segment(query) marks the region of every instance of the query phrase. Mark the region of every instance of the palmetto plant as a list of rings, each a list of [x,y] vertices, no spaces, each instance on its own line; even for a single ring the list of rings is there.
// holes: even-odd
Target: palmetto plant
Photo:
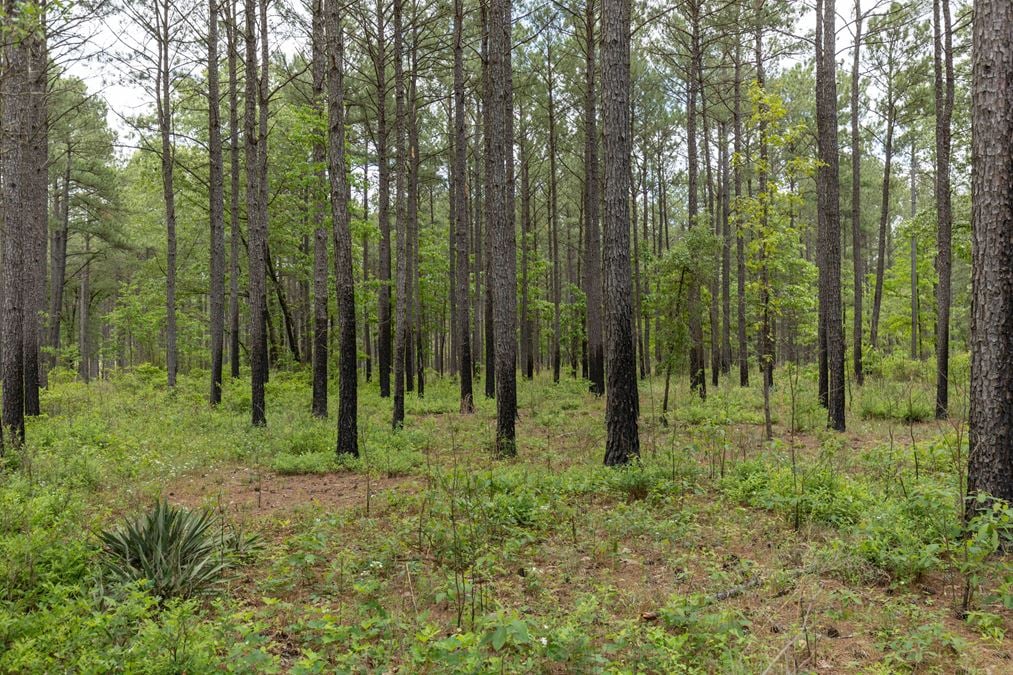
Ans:
[[[209,592],[223,580],[224,572],[234,563],[229,551],[231,537],[226,534],[218,519],[208,510],[194,511],[175,507],[162,500],[145,514],[117,529],[104,531],[99,536],[103,549],[103,563],[106,571],[113,580],[124,582],[148,581],[154,594],[162,598],[188,598]]]

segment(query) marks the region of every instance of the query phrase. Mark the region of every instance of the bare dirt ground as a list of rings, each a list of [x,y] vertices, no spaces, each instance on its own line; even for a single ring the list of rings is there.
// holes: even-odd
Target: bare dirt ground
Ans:
[[[164,496],[172,503],[192,507],[207,506],[242,517],[273,515],[313,504],[331,511],[351,508],[367,504],[367,491],[370,500],[387,491],[414,481],[408,477],[380,478],[349,472],[302,475],[281,475],[271,471],[245,466],[228,466],[182,477],[167,487]]]

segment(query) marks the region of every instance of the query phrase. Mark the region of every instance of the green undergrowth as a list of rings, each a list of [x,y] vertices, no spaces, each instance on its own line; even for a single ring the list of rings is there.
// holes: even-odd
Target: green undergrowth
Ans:
[[[360,383],[359,458],[336,457],[335,418],[315,419],[309,412],[308,372],[273,373],[268,388],[268,426],[250,426],[247,383],[227,381],[222,406],[207,408],[205,372],[183,376],[174,392],[164,389],[164,372],[149,366],[86,386],[56,372],[42,402],[47,415],[29,422],[29,446],[8,454],[0,481],[0,672],[654,672],[758,672],[777,662],[821,657],[846,670],[826,643],[784,642],[826,622],[851,621],[853,631],[871,636],[861,667],[878,671],[987,669],[1006,643],[1013,597],[1013,572],[998,551],[1012,528],[1009,511],[989,508],[963,528],[960,498],[967,441],[957,427],[933,427],[865,414],[865,405],[910,382],[903,364],[876,364],[885,374],[854,392],[849,425],[874,442],[858,447],[822,430],[810,370],[778,369],[772,398],[778,442],[762,442],[762,397],[756,388],[719,387],[702,402],[681,382],[673,387],[668,415],[661,414],[662,378],[641,383],[642,460],[622,469],[602,468],[604,404],[576,380],[519,382],[518,458],[492,459],[495,402],[478,395],[476,415],[458,415],[456,381],[429,375],[424,398],[408,395],[405,429],[391,433],[389,401],[380,399],[373,384]],[[261,541],[208,592],[189,599],[160,598],[152,584],[104,575],[99,534],[145,512],[179,480],[230,471],[237,466],[289,476],[366,474],[375,478],[412,477],[339,510],[308,502],[256,516],[236,529]],[[950,579],[957,593],[928,607],[915,588],[933,574]],[[962,590],[970,594],[967,614],[954,625]]]

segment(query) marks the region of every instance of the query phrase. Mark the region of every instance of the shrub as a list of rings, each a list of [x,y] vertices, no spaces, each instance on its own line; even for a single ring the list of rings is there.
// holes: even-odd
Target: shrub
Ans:
[[[862,391],[861,414],[864,419],[893,419],[906,423],[928,421],[934,416],[934,409],[927,391],[922,388],[891,382],[869,383]]]
[[[227,555],[225,529],[216,527],[219,523],[209,511],[192,511],[171,506],[164,499],[137,520],[127,522],[121,529],[103,531],[99,536],[103,549],[103,567],[110,578],[121,583],[144,581],[150,584],[152,594],[162,598],[187,598],[208,593],[220,583],[232,563],[231,557]]]
[[[280,474],[290,474],[288,475],[330,473],[336,469],[337,465],[334,451],[312,452],[304,454],[281,453],[275,457],[272,463],[272,468]]]

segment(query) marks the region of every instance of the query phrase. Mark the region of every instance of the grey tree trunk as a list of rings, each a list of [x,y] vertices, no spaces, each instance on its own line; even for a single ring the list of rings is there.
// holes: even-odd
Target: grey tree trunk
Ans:
[[[699,176],[697,135],[696,126],[696,113],[699,78],[697,74],[702,65],[702,49],[700,39],[700,9],[699,0],[694,0],[688,7],[691,30],[690,73],[687,79],[687,126],[688,182],[688,210],[687,217],[689,227],[696,227],[699,216],[698,199],[698,180]],[[702,398],[706,399],[706,383],[701,292],[699,279],[695,277],[690,281],[688,300],[690,347],[690,387]]]
[[[44,372],[40,358],[41,314],[45,306],[47,236],[48,232],[48,167],[49,163],[48,144],[48,79],[49,73],[47,28],[41,0],[33,0],[29,5],[35,5],[35,25],[26,40],[29,52],[29,84],[30,94],[28,163],[29,201],[26,205],[29,219],[28,239],[25,244],[29,260],[25,269],[26,277],[24,328],[24,406],[26,416],[36,416],[41,413],[39,391],[42,385]]]
[[[209,213],[211,246],[210,257],[210,293],[211,377],[209,401],[212,406],[221,402],[224,341],[225,299],[224,187],[223,156],[220,117],[220,99],[218,45],[219,37],[218,26],[219,0],[209,0],[208,61],[209,154]]]
[[[937,311],[936,328],[936,394],[935,415],[937,419],[945,419],[948,413],[948,402],[949,322],[951,298],[951,258],[952,216],[950,183],[951,125],[952,110],[954,102],[954,76],[951,22],[949,0],[934,0],[933,7],[936,122],[936,162],[935,191],[937,215],[937,251],[935,266],[937,275],[936,296]]]
[[[917,238],[913,233],[910,240],[910,253],[909,258],[911,283],[910,287],[911,313],[911,338],[910,355],[913,360],[921,358],[920,347],[920,315],[918,287],[919,283],[919,278],[917,266]],[[910,167],[910,192],[911,198],[910,215],[913,219],[917,214],[917,147],[912,136]]]
[[[602,331],[602,281],[599,212],[600,191],[598,177],[598,134],[596,100],[595,47],[596,0],[587,0],[585,15],[585,51],[584,130],[584,237],[583,284],[586,306],[585,320],[587,345],[588,375],[591,393],[599,396],[605,393],[603,340]]]
[[[890,207],[889,199],[892,170],[894,127],[896,123],[896,107],[893,97],[893,88],[892,77],[888,74],[887,81],[886,97],[887,105],[887,126],[884,144],[884,166],[878,244],[876,274],[873,309],[871,320],[870,345],[874,348],[878,347],[878,331],[883,293],[883,286],[885,274]]]
[[[530,313],[529,272],[529,253],[531,233],[533,229],[531,207],[530,149],[525,126],[526,121],[523,108],[519,105],[519,114],[521,122],[519,144],[521,171],[521,289],[520,345],[521,365],[525,378],[529,380],[533,379],[534,367],[533,328]]]
[[[7,208],[4,215],[3,260],[3,320],[0,329],[2,336],[2,426],[14,435],[7,438],[7,443],[16,446],[25,441],[24,385],[25,381],[24,336],[29,275],[27,255],[30,251],[32,230],[30,210]],[[2,193],[4,205],[27,204],[31,198],[31,162],[30,40],[23,37],[19,39],[5,39],[3,47],[3,76],[0,80],[0,98],[4,103],[0,120],[0,172],[3,176]],[[26,22],[23,4],[5,0],[2,24],[6,35],[17,35]]]
[[[549,219],[552,268],[553,333],[551,351],[553,382],[558,383],[560,378],[561,364],[561,287],[559,243],[557,148],[556,110],[555,105],[555,80],[553,68],[552,49],[551,43],[546,49],[547,86],[548,108],[549,162]]]
[[[638,414],[639,404],[633,334],[629,199],[631,139],[630,134],[630,0],[602,0],[602,53],[604,181],[604,285],[606,300],[607,397],[606,406],[607,437],[604,463],[608,466],[625,464],[639,456]]]
[[[482,134],[484,150],[483,161],[483,178],[485,193],[483,208],[485,232],[483,255],[485,261],[483,271],[485,281],[483,300],[483,319],[485,358],[484,391],[486,398],[495,398],[495,353],[492,278],[491,262],[493,258],[491,224],[493,217],[492,212],[495,200],[493,196],[492,179],[493,172],[492,159],[491,112],[493,108],[493,78],[489,53],[490,45],[490,30],[488,4],[483,4],[483,38],[482,42],[483,76]]]
[[[835,430],[844,431],[845,422],[844,345],[840,274],[841,260],[841,234],[839,192],[839,160],[837,114],[835,15],[835,0],[823,0],[818,44],[820,48],[817,72],[817,122],[820,160],[822,164],[818,171],[818,199],[820,215],[819,244],[821,262],[819,291],[825,349],[827,380],[828,426]]]
[[[453,188],[454,232],[456,255],[456,287],[452,292],[456,293],[457,304],[455,330],[457,338],[456,343],[459,356],[460,400],[460,411],[464,414],[474,413],[472,376],[473,372],[471,349],[469,308],[469,221],[466,195],[467,145],[465,118],[464,70],[463,63],[463,0],[454,0],[454,127]]]
[[[326,18],[327,64],[329,165],[330,193],[333,228],[339,333],[339,396],[337,453],[358,456],[357,405],[357,355],[355,293],[352,263],[352,245],[348,204],[349,192],[345,154],[343,58],[343,43],[341,3],[329,1],[326,5]]]
[[[325,168],[327,164],[327,153],[324,138],[319,138],[314,141],[312,152],[313,161],[316,168],[317,194],[314,205],[314,258],[313,269],[314,315],[312,369],[312,415],[323,419],[328,413],[328,375],[329,341],[328,278],[328,234],[325,222],[327,205],[324,200],[326,185]],[[327,67],[324,0],[314,0],[312,26],[312,73],[314,105],[322,118],[324,112],[324,95]]]
[[[722,319],[721,342],[721,372],[726,375],[730,372],[732,356],[731,337],[731,307],[730,288],[732,233],[731,229],[730,176],[730,160],[728,151],[727,122],[721,122],[719,143],[720,157],[721,233],[722,246],[721,259],[721,299]]]
[[[244,123],[246,174],[247,183],[246,190],[248,233],[247,239],[248,265],[249,326],[250,342],[249,350],[251,366],[251,418],[254,426],[266,425],[265,386],[267,376],[266,285],[265,260],[266,236],[266,204],[262,203],[262,195],[260,181],[260,135],[257,128],[258,75],[257,71],[256,0],[245,0],[245,100]]]
[[[226,0],[228,10],[227,34],[229,94],[230,165],[230,256],[229,271],[230,287],[229,310],[229,354],[231,377],[237,380],[240,376],[240,327],[239,304],[240,249],[241,239],[239,227],[240,209],[240,139],[238,93],[238,9],[235,0]]]
[[[65,151],[66,165],[62,182],[56,197],[57,206],[55,210],[58,222],[53,231],[50,252],[51,285],[49,311],[49,338],[48,343],[53,352],[50,362],[50,367],[57,365],[61,346],[61,321],[66,279],[67,243],[70,212],[69,208],[71,173],[73,163],[72,156],[72,145],[68,143]]]
[[[404,421],[405,371],[405,361],[407,334],[407,310],[408,296],[407,270],[409,249],[406,221],[406,197],[405,193],[407,162],[405,143],[405,85],[403,67],[404,50],[402,16],[402,0],[394,0],[394,65],[395,87],[395,150],[396,206],[395,225],[397,237],[396,280],[397,300],[396,304],[393,364],[394,378],[394,392],[392,425],[394,429],[402,428]]]
[[[167,239],[166,272],[166,359],[168,387],[174,387],[176,383],[177,367],[176,284],[176,214],[174,184],[174,147],[172,141],[172,120],[170,42],[172,38],[169,22],[172,3],[168,0],[161,0],[155,9],[159,57],[157,79],[156,113],[161,141],[161,168]]]
[[[853,332],[852,336],[853,348],[853,368],[856,382],[860,387],[864,381],[862,348],[863,344],[863,314],[864,267],[862,253],[861,212],[861,152],[859,98],[860,72],[860,57],[863,17],[860,0],[855,0],[855,32],[852,59],[851,88],[851,154],[852,184],[851,207],[851,227],[854,281],[853,286]]]
[[[377,133],[376,140],[378,171],[378,220],[380,228],[380,239],[378,253],[378,278],[379,282],[378,299],[378,344],[377,349],[380,395],[385,398],[391,396],[390,383],[392,356],[391,305],[391,233],[389,212],[390,198],[390,169],[388,152],[387,97],[387,87],[386,70],[387,66],[386,19],[383,0],[376,0],[376,49],[374,59],[374,67],[376,78],[376,95]]]
[[[740,214],[736,212],[735,216],[736,222],[737,310],[737,346],[740,382],[741,387],[749,387],[748,346],[746,331],[745,292],[746,273],[745,256],[745,241],[746,231],[742,226]],[[734,108],[733,112],[734,138],[733,150],[735,155],[741,157],[743,132],[741,118],[741,47],[737,42],[734,69]],[[736,164],[734,170],[734,189],[736,201],[743,195],[742,174],[740,166]]]
[[[1013,315],[1013,155],[1009,150],[1013,145],[1013,45],[1013,5],[1005,0],[977,0],[974,5],[972,73],[972,260],[971,366],[968,492],[972,495],[981,492],[1013,503]]]
[[[490,75],[489,127],[488,127],[491,179],[487,187],[487,201],[490,205],[487,224],[493,257],[490,284],[492,292],[497,416],[496,453],[501,456],[512,456],[516,454],[515,434],[516,404],[516,313],[516,237],[508,211],[511,202],[507,163],[512,161],[511,125],[507,117],[511,114],[512,81],[510,52],[512,47],[511,0],[490,0],[488,14],[489,40],[488,67]]]

